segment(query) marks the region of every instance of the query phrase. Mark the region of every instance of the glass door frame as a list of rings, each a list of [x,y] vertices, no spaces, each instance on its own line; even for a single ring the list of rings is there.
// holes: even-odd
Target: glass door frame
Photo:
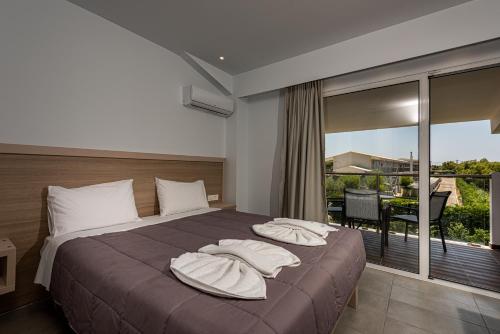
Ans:
[[[419,83],[419,103],[418,138],[419,179],[419,198],[429,198],[429,167],[430,153],[429,138],[430,134],[429,115],[429,103],[428,74],[417,74],[391,79],[360,84],[328,91],[323,97],[327,97],[352,93],[395,85],[415,82]],[[429,234],[429,202],[419,200],[419,270],[419,274],[374,264],[368,264],[368,266],[405,276],[420,279],[427,279],[429,275],[429,259],[430,243],[428,238]]]
[[[430,199],[430,100],[429,81],[431,77],[482,68],[491,66],[500,65],[500,56],[471,62],[458,65],[442,66],[439,70],[434,69],[415,74],[400,73],[389,79],[384,75],[373,75],[366,78],[358,78],[348,84],[344,83],[324,92],[324,97],[339,95],[399,84],[418,81],[419,87],[418,155],[419,163],[419,274],[412,273],[375,264],[368,264],[367,266],[384,271],[439,284],[475,293],[500,298],[500,293],[494,292],[434,278],[429,278],[430,270],[430,237],[429,216],[430,212],[429,201],[421,199]]]

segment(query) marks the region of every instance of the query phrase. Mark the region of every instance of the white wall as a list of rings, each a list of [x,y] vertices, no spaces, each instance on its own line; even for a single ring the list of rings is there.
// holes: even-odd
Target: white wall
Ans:
[[[500,37],[500,0],[475,0],[377,31],[336,44],[237,75],[234,82],[236,96],[247,96],[313,80],[321,79],[429,54]]]
[[[0,142],[13,143],[165,153],[224,157],[225,153],[225,119],[185,108],[180,104],[180,87],[188,83],[216,92],[215,88],[178,56],[108,21],[63,0],[2,0],[0,7]]]
[[[226,126],[226,157],[224,173],[224,196],[226,201],[237,204],[238,210],[243,211],[248,211],[248,119],[248,106],[245,100],[239,99],[236,106],[236,111],[231,117],[227,119]]]
[[[275,91],[243,99],[239,99],[236,112],[227,122],[226,141],[227,152],[226,161],[226,178],[225,197],[236,202],[239,210],[249,212],[269,215],[273,214],[277,215],[278,200],[280,156],[279,145],[281,134],[279,125],[282,121],[282,104],[279,91]]]
[[[248,109],[248,211],[268,215],[270,214],[277,215],[279,187],[280,155],[281,132],[278,127],[282,122],[282,105],[279,91],[275,91],[253,96],[247,99]]]

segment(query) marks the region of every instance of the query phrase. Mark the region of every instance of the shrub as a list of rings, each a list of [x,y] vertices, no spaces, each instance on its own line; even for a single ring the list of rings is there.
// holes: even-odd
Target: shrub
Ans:
[[[464,225],[461,223],[456,222],[452,222],[448,227],[447,231],[448,233],[449,238],[453,240],[461,240],[459,241],[467,240],[468,232]]]
[[[399,182],[400,186],[405,187],[405,188],[408,187],[414,182],[412,177],[408,176],[401,176]]]
[[[358,189],[360,185],[360,176],[354,175],[344,175],[339,177],[339,181],[341,181],[344,185],[345,188],[354,189]]]
[[[443,222],[448,227],[447,232],[450,238],[457,240],[473,242],[484,242],[484,240],[489,239],[489,233],[487,230],[489,219],[489,196],[488,192],[480,188],[474,183],[466,181],[462,179],[456,179],[457,187],[461,195],[463,205],[447,206],[444,211]]]
[[[433,239],[434,238],[440,237],[439,230],[438,226],[435,225],[431,225],[430,228],[430,235]]]
[[[473,234],[467,237],[467,241],[476,243],[480,243],[488,246],[490,238],[489,237],[489,231],[485,230],[486,229],[476,228]]]
[[[344,192],[344,188],[349,188],[358,189],[360,185],[360,177],[356,175],[344,175],[336,177],[335,176],[331,177],[330,176],[326,178],[325,183],[326,193],[328,198],[338,197],[342,197]]]
[[[387,202],[394,205],[403,206],[414,206],[412,207],[418,206],[418,201],[417,199],[405,198],[394,198],[390,200]]]
[[[366,176],[362,176],[361,182],[363,186],[367,187],[369,189],[377,190],[377,189],[382,192],[386,192],[391,190],[387,177],[383,176],[371,175],[364,175]],[[377,188],[377,177],[379,183]]]
[[[486,208],[489,207],[489,196],[488,192],[482,189],[473,183],[466,182],[465,180],[457,178],[456,183],[461,195],[462,201],[464,206],[471,206],[482,207]]]

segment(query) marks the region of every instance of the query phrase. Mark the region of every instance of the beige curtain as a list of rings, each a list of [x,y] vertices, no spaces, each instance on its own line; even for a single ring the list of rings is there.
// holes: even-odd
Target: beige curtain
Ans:
[[[322,81],[315,81],[286,88],[285,96],[285,108],[283,137],[280,194],[281,215],[285,217],[325,222],[327,217],[326,206],[325,181],[324,114],[322,92]]]

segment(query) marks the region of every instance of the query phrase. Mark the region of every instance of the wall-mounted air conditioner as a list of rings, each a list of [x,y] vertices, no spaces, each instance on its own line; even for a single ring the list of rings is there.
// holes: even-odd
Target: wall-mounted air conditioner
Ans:
[[[192,108],[215,114],[219,116],[225,117],[229,117],[234,111],[234,102],[231,98],[224,96],[215,94],[194,86],[191,85],[182,87],[182,101],[183,105]]]

